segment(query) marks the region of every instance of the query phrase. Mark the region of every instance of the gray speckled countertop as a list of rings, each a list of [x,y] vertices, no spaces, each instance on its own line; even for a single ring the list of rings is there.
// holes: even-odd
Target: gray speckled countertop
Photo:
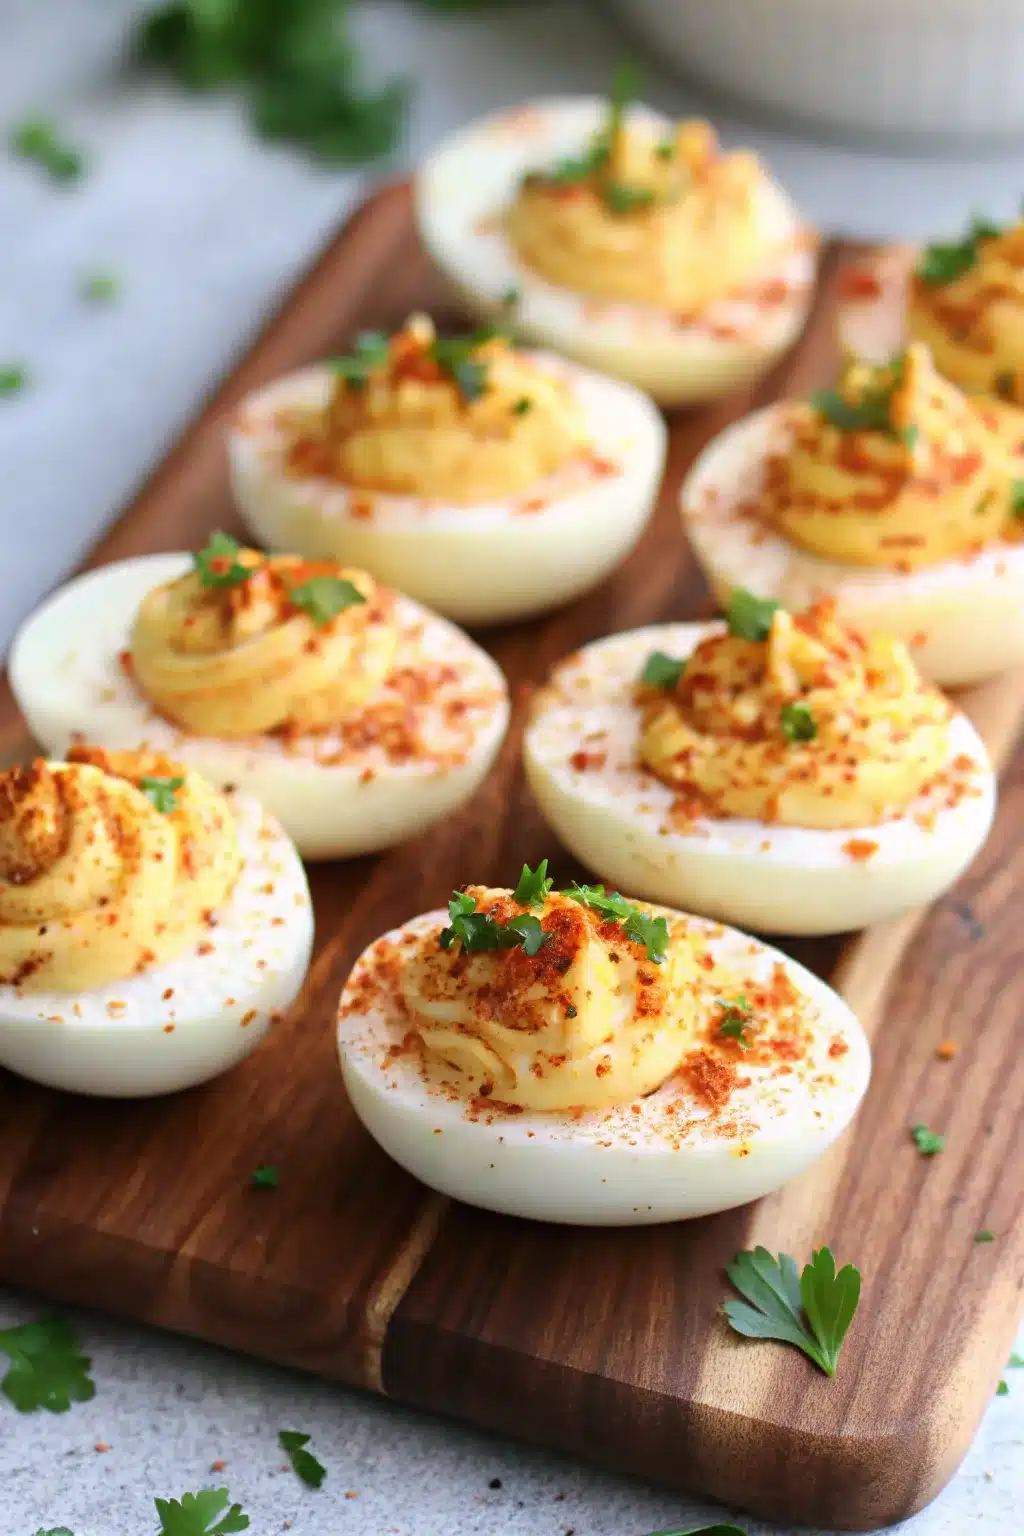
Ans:
[[[80,185],[63,191],[0,155],[0,362],[26,361],[33,387],[0,405],[0,457],[5,574],[0,603],[0,639],[77,558],[165,448],[289,282],[361,193],[363,177],[313,170],[289,150],[253,144],[231,99],[187,99],[162,84],[127,82],[115,70],[130,0],[0,0],[0,102],[5,120],[28,110],[53,111],[90,156],[90,172]],[[250,1514],[254,1536],[289,1529],[297,1536],[458,1536],[499,1530],[513,1536],[635,1536],[723,1516],[687,1500],[202,1346],[88,1316],[78,1322],[93,1359],[97,1398],[63,1417],[21,1416],[0,1399],[0,1480],[4,1536],[23,1536],[64,1523],[78,1536],[148,1536],[156,1527],[152,1499],[224,1481]],[[512,7],[489,21],[432,15],[397,1],[366,6],[359,28],[380,73],[407,72],[419,81],[406,156],[409,161],[448,127],[496,103],[530,95],[603,86],[618,48],[611,31],[582,3]],[[827,227],[867,236],[913,236],[957,226],[974,206],[1001,217],[1016,207],[1024,180],[1024,154],[976,163],[902,159],[814,146],[729,120],[723,133],[758,145],[812,216]],[[1009,1372],[1010,1395],[995,1399],[959,1476],[931,1508],[901,1528],[909,1536],[949,1536],[1018,1531],[1024,1522],[1024,1372]],[[321,1491],[308,1491],[282,1466],[275,1433],[283,1427],[309,1431],[329,1473]],[[76,285],[91,267],[114,268],[124,280],[121,298],[111,307],[86,306]],[[697,105],[684,89],[656,76],[647,94],[667,106]],[[0,1323],[23,1320],[39,1309],[32,1298],[0,1295]]]

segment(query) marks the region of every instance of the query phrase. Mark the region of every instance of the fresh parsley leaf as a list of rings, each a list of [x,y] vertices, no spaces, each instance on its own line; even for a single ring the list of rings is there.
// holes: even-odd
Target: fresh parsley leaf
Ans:
[[[326,1470],[313,1454],[305,1449],[311,1439],[310,1435],[294,1431],[281,1430],[278,1437],[279,1444],[288,1454],[293,1468],[297,1475],[304,1483],[313,1488],[320,1488],[326,1474]]]
[[[849,401],[840,392],[830,389],[819,389],[811,395],[811,404],[829,423],[844,432],[873,431],[892,432],[890,417],[892,386],[888,386],[868,391],[857,401]]]
[[[531,914],[519,915],[503,925],[487,914],[478,911],[475,898],[464,892],[455,892],[448,905],[450,926],[441,931],[439,940],[441,947],[447,951],[458,940],[466,952],[478,952],[521,947],[528,956],[535,956],[551,937],[541,929],[540,921]]]
[[[655,917],[632,904],[618,892],[606,892],[603,885],[584,885],[574,883],[563,893],[581,904],[599,912],[603,916],[620,924],[626,936],[630,941],[644,945],[649,959],[660,964],[665,958],[669,941],[668,923],[664,917]]]
[[[781,730],[789,742],[806,742],[815,739],[817,732],[817,725],[809,707],[805,702],[787,702],[782,708],[780,718]]]
[[[954,281],[972,268],[978,259],[978,247],[981,242],[997,237],[1001,232],[998,226],[976,216],[972,220],[964,238],[958,242],[939,242],[925,248],[917,265],[917,275],[927,286],[943,286]]]
[[[510,309],[514,308],[520,303],[522,296],[521,289],[517,286],[513,285],[506,289],[501,298],[501,303],[503,308]]]
[[[911,1134],[919,1152],[924,1156],[933,1156],[943,1151],[945,1147],[945,1138],[941,1135],[930,1130],[922,1124],[916,1124],[911,1129]]]
[[[748,1532],[733,1524],[718,1523],[698,1528],[689,1528],[685,1531],[679,1530],[650,1533],[650,1536],[748,1536]]]
[[[772,616],[782,605],[776,600],[758,598],[753,593],[741,588],[735,588],[732,594],[726,616],[729,630],[732,635],[754,642],[762,642],[768,639],[771,628]]]
[[[106,304],[116,300],[120,292],[120,281],[116,274],[108,271],[95,270],[85,274],[81,283],[82,297],[91,303]]]
[[[95,1385],[88,1374],[91,1361],[81,1351],[76,1334],[70,1322],[59,1316],[53,1316],[0,1331],[0,1347],[8,1356],[11,1362],[0,1388],[20,1412],[31,1412],[41,1408],[54,1413],[67,1412],[73,1402],[87,1402],[95,1395]]]
[[[41,1528],[35,1533],[35,1536],[74,1536],[74,1533],[66,1526],[51,1528],[45,1530]]]
[[[177,808],[176,792],[184,786],[184,777],[142,776],[139,781],[139,788],[150,800],[157,811],[166,814],[173,813]]]
[[[729,1278],[744,1300],[726,1299],[722,1308],[732,1328],[745,1337],[776,1340],[789,1343],[802,1350],[825,1374],[834,1375],[843,1341],[859,1303],[861,1280],[859,1272],[851,1264],[836,1273],[834,1256],[827,1247],[813,1253],[811,1262],[799,1274],[794,1259],[785,1253],[776,1258],[761,1246],[751,1251],[741,1251],[727,1268]]]
[[[365,604],[366,598],[350,580],[329,575],[324,575],[311,578],[290,590],[289,597],[292,603],[307,614],[318,627],[323,627],[348,608]]]
[[[50,118],[27,118],[10,129],[9,146],[14,155],[41,168],[56,182],[69,183],[79,180],[84,168],[83,156],[61,137],[60,130]]]
[[[276,1166],[260,1164],[254,1169],[251,1175],[251,1184],[254,1189],[275,1189],[279,1187],[279,1172]]]
[[[183,1494],[180,1500],[156,1498],[155,1505],[161,1524],[159,1536],[229,1536],[249,1529],[249,1518],[243,1512],[240,1504],[232,1503],[227,1489],[222,1488]]]
[[[1010,1356],[1007,1363],[1008,1367],[1012,1369],[1024,1368],[1024,1356],[1015,1351]]]
[[[1024,517],[1024,479],[1014,478],[1011,482],[1011,511],[1014,517]]]
[[[658,144],[655,148],[654,153],[657,159],[666,162],[673,160],[676,155],[676,146],[674,141],[670,139],[666,139]]]
[[[220,530],[214,530],[206,546],[194,554],[194,565],[203,586],[213,588],[228,587],[238,585],[247,580],[250,574],[248,569],[238,558],[242,547],[234,538]]]
[[[539,862],[536,870],[531,870],[528,864],[524,863],[521,875],[513,894],[514,901],[524,906],[541,906],[553,887],[553,879],[547,876],[548,860],[545,858]]]
[[[676,688],[686,669],[687,663],[685,658],[675,658],[661,651],[654,651],[648,657],[639,675],[639,681],[643,684],[653,687],[669,690]]]
[[[635,65],[629,60],[621,60],[616,66],[609,95],[609,113],[605,131],[610,142],[622,129],[626,107],[636,96],[640,83],[639,73]]]
[[[745,1030],[750,1022],[750,1006],[745,997],[740,996],[734,999],[718,999],[719,1004],[723,1010],[719,1028],[719,1032],[727,1038],[733,1039],[742,1049],[750,1049],[750,1043],[745,1037]]]
[[[476,400],[485,392],[488,381],[488,365],[486,360],[472,356],[476,351],[497,333],[489,330],[475,333],[467,337],[437,338],[431,343],[430,355],[438,365],[454,382],[467,403]]]
[[[365,388],[372,372],[386,363],[389,355],[389,340],[385,334],[377,331],[367,331],[356,335],[351,353],[329,359],[329,364],[335,374],[344,380],[349,387],[356,390]]]
[[[996,1396],[1002,1396],[1009,1395],[1009,1388],[1008,1383],[1004,1380],[1000,1380],[997,1387]]]
[[[0,365],[0,397],[6,397],[13,396],[21,392],[28,382],[29,376],[26,365],[19,363]]]
[[[528,413],[533,407],[534,401],[529,397],[521,397],[515,401],[512,407],[512,414],[521,417]]]
[[[656,194],[652,188],[615,181],[611,179],[604,179],[600,185],[600,195],[607,209],[614,215],[621,216],[650,207],[655,200]]]
[[[973,1241],[976,1245],[989,1244],[995,1241],[995,1236],[989,1229],[982,1229],[974,1234]]]

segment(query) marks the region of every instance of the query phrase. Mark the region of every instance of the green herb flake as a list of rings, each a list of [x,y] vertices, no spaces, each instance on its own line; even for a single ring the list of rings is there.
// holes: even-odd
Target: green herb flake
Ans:
[[[1008,1383],[1004,1380],[1000,1380],[996,1392],[996,1396],[1004,1396],[1009,1395],[1009,1388]]]
[[[550,935],[542,930],[539,920],[531,914],[520,915],[505,923],[500,923],[486,913],[477,910],[476,898],[465,892],[455,892],[448,904],[450,926],[442,930],[438,940],[442,949],[449,950],[457,940],[466,952],[482,952],[521,947],[528,956],[533,957],[549,941]]]
[[[639,683],[652,687],[667,690],[671,690],[677,687],[686,670],[687,662],[685,658],[679,659],[660,651],[654,651],[647,658],[639,675]]]
[[[569,1019],[574,1019],[577,1017],[578,1011],[575,1005],[569,1004],[566,1009],[566,1017]]]
[[[12,127],[9,133],[9,147],[15,156],[44,170],[54,182],[67,184],[77,181],[84,171],[84,157],[62,138],[59,128],[50,118],[27,118]]]
[[[805,702],[787,702],[782,708],[780,718],[781,729],[787,740],[793,743],[813,741],[817,734],[817,725],[809,707]]]
[[[571,899],[600,913],[603,917],[619,924],[630,941],[644,946],[649,960],[659,964],[664,961],[669,943],[668,921],[662,916],[655,917],[633,904],[618,892],[606,892],[603,885],[582,885],[574,882],[564,893]]]
[[[723,1011],[719,1026],[719,1033],[726,1038],[734,1040],[742,1049],[750,1049],[750,1043],[745,1036],[745,1031],[750,1023],[750,1006],[745,997],[739,996],[733,999],[719,999],[718,1002]]]
[[[776,1258],[761,1246],[751,1251],[741,1251],[727,1268],[727,1275],[743,1300],[726,1299],[722,1309],[731,1327],[745,1337],[790,1343],[804,1352],[826,1375],[834,1376],[841,1347],[860,1300],[861,1278],[857,1269],[849,1264],[837,1273],[833,1255],[827,1247],[812,1253],[812,1259],[799,1274],[794,1259],[785,1253]]]
[[[501,298],[501,304],[504,309],[513,309],[519,305],[522,298],[522,294],[521,290],[518,286],[512,285],[505,290]]]
[[[1011,511],[1014,517],[1024,517],[1024,479],[1014,478],[1011,482]]]
[[[523,907],[542,906],[553,886],[553,879],[548,876],[548,860],[545,858],[539,862],[536,870],[532,870],[528,864],[524,863],[521,875],[513,894],[513,899]]]
[[[484,330],[465,337],[437,338],[431,343],[429,354],[437,364],[454,382],[465,402],[470,403],[483,395],[488,385],[488,361],[473,355],[498,333],[493,330]]]
[[[849,401],[839,390],[819,389],[811,395],[811,405],[831,425],[843,432],[878,431],[891,433],[891,399],[894,385],[887,385],[878,389],[868,390],[858,401]]]
[[[0,364],[0,398],[15,396],[23,390],[29,381],[29,373],[26,365],[19,363]]]
[[[74,1533],[66,1526],[45,1529],[39,1528],[34,1536],[74,1536]]]
[[[656,199],[656,194],[652,188],[605,179],[601,182],[599,190],[601,198],[609,212],[617,216],[624,216],[650,207]]]
[[[1008,1368],[1015,1369],[1024,1368],[1024,1356],[1015,1351],[1010,1356],[1007,1363]]]
[[[989,1229],[982,1229],[975,1233],[972,1241],[977,1245],[989,1244],[995,1241],[995,1236]]]
[[[919,1152],[924,1156],[930,1157],[942,1152],[945,1147],[945,1138],[941,1135],[932,1131],[922,1124],[916,1124],[911,1129],[911,1135]]]
[[[527,414],[533,407],[534,401],[528,397],[521,397],[515,401],[512,407],[512,413],[514,416],[521,417]]]
[[[977,263],[979,245],[986,240],[996,238],[1001,232],[1000,228],[989,221],[974,216],[964,238],[958,242],[939,242],[925,248],[916,268],[917,275],[927,286],[945,286],[962,276]]]
[[[216,589],[236,586],[248,580],[251,571],[238,559],[242,546],[231,536],[220,530],[215,530],[204,548],[196,552],[193,558],[195,569],[203,586]]]
[[[350,580],[329,575],[313,577],[288,591],[290,601],[309,616],[318,627],[323,627],[348,608],[365,604],[366,598]]]
[[[738,588],[733,591],[726,615],[729,633],[752,642],[763,642],[769,638],[773,614],[783,606],[776,600],[759,598],[745,589]]]
[[[249,1518],[243,1512],[240,1504],[231,1502],[228,1489],[222,1488],[183,1494],[180,1499],[155,1499],[157,1515],[161,1522],[159,1536],[230,1536],[249,1529]]]
[[[157,811],[169,815],[177,810],[176,792],[184,786],[184,777],[142,776],[139,781],[139,788],[149,799]]]
[[[657,144],[654,150],[655,157],[664,162],[668,162],[674,160],[676,155],[676,146],[674,140],[668,139]]]
[[[52,1316],[0,1331],[0,1349],[7,1354],[11,1362],[0,1388],[20,1412],[32,1412],[41,1408],[53,1413],[68,1412],[72,1403],[90,1401],[95,1394],[95,1385],[89,1375],[90,1359],[82,1353],[72,1324],[60,1316]]]
[[[326,1470],[313,1454],[306,1449],[311,1437],[307,1434],[288,1430],[281,1430],[278,1437],[280,1448],[287,1452],[293,1468],[299,1478],[309,1487],[319,1488],[325,1478]]]
[[[386,334],[376,331],[365,331],[357,335],[350,353],[330,358],[329,365],[335,375],[343,380],[349,388],[359,391],[365,388],[372,372],[386,365],[389,357],[389,339]]]
[[[81,295],[88,303],[107,304],[114,302],[119,296],[121,288],[120,279],[113,272],[98,270],[85,273],[81,283]]]
[[[279,1188],[280,1179],[279,1172],[276,1166],[261,1164],[252,1171],[250,1183],[253,1188],[266,1190]]]
[[[650,1536],[750,1536],[747,1531],[731,1523],[714,1523],[716,1524],[683,1530],[666,1531],[650,1533]]]

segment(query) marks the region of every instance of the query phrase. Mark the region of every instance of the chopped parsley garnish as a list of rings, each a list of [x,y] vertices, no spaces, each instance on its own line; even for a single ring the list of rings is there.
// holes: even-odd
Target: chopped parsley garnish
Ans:
[[[280,1180],[277,1166],[270,1165],[258,1165],[251,1174],[251,1187],[258,1189],[278,1189]]]
[[[660,651],[654,651],[648,657],[639,675],[639,681],[643,684],[653,687],[670,690],[676,687],[685,672],[687,663],[685,658],[679,659]]]
[[[249,1518],[242,1511],[241,1504],[231,1503],[229,1490],[222,1488],[183,1494],[180,1500],[156,1498],[155,1503],[158,1517],[161,1523],[159,1536],[230,1536],[249,1529]]]
[[[311,1438],[308,1434],[287,1430],[281,1430],[278,1437],[279,1445],[289,1456],[293,1469],[301,1480],[309,1487],[320,1488],[326,1474],[326,1470],[313,1454],[305,1449]]]
[[[616,215],[624,215],[652,205],[656,197],[653,188],[616,181],[609,179],[603,179],[600,184],[599,190],[602,199],[609,211]]]
[[[782,606],[777,600],[761,599],[745,589],[738,588],[733,591],[726,616],[729,631],[732,635],[754,642],[763,642],[769,637],[773,614]]]
[[[239,585],[249,578],[250,571],[238,558],[242,547],[234,538],[220,530],[215,530],[204,548],[194,554],[194,566],[204,587],[217,588]]]
[[[501,924],[486,913],[478,911],[476,898],[464,892],[454,892],[448,906],[450,925],[441,932],[439,941],[442,949],[449,950],[457,940],[466,952],[480,952],[521,947],[528,956],[535,956],[551,937],[541,929],[539,920],[531,914],[523,914]]]
[[[521,397],[515,401],[512,407],[512,414],[519,417],[523,416],[529,412],[533,407],[534,401],[529,397]]]
[[[1024,517],[1024,479],[1014,478],[1011,482],[1011,510],[1014,517]]]
[[[662,916],[656,917],[635,906],[618,892],[606,892],[603,885],[581,885],[575,882],[563,893],[574,900],[598,912],[603,916],[619,924],[630,941],[645,946],[648,959],[660,964],[665,958],[669,942],[668,921]]]
[[[0,365],[0,397],[9,397],[20,393],[27,383],[29,376],[27,366],[20,363],[13,363]]]
[[[805,703],[797,701],[787,703],[781,708],[780,723],[784,736],[791,742],[805,742],[813,740],[817,734],[817,725],[809,706]]]
[[[509,309],[514,308],[520,303],[522,296],[521,289],[517,286],[513,285],[506,289],[501,298],[501,303],[504,308]]]
[[[656,147],[654,152],[656,157],[660,160],[667,162],[673,160],[676,154],[676,146],[674,140],[668,139],[659,143]]]
[[[566,1009],[566,1017],[570,1019],[574,1019],[577,1017],[578,1011],[575,1005],[569,1004]]]
[[[377,331],[366,331],[356,335],[351,353],[331,358],[328,363],[333,372],[345,382],[350,389],[360,390],[366,387],[371,373],[386,364],[389,354],[389,340],[385,334]]]
[[[0,1388],[20,1412],[31,1412],[41,1408],[54,1413],[67,1412],[73,1402],[87,1402],[95,1395],[95,1385],[89,1375],[90,1359],[81,1352],[77,1337],[71,1323],[59,1316],[53,1316],[0,1331],[0,1347],[8,1356],[11,1362]]]
[[[9,130],[9,146],[14,155],[41,168],[56,182],[69,183],[79,180],[84,168],[83,156],[63,139],[57,126],[51,119],[27,118]]]
[[[529,865],[525,863],[519,880],[513,894],[513,899],[522,906],[542,906],[553,885],[553,879],[547,876],[548,860],[545,858],[539,862],[536,870],[531,870]]]
[[[911,1135],[919,1152],[924,1156],[931,1157],[943,1151],[945,1147],[945,1138],[941,1135],[932,1131],[922,1124],[916,1124],[911,1129]]]
[[[1016,1352],[1012,1352],[1007,1363],[1009,1368],[1014,1369],[1024,1368],[1024,1356]]]
[[[997,1387],[996,1394],[998,1396],[1002,1396],[1009,1395],[1009,1388],[1008,1383],[1004,1380],[1000,1380]]]
[[[469,403],[481,397],[486,390],[488,379],[488,364],[486,360],[474,357],[473,353],[497,334],[492,330],[484,330],[465,337],[437,338],[430,345],[430,355],[438,365],[455,383],[464,400]]]
[[[41,1528],[36,1531],[35,1536],[74,1536],[74,1533],[66,1526],[51,1528],[45,1530]]]
[[[166,814],[173,813],[177,808],[176,792],[184,786],[184,777],[142,776],[139,781],[139,788],[149,799],[157,811]]]
[[[330,575],[315,576],[289,590],[290,601],[309,616],[317,626],[323,627],[348,608],[364,604],[367,599],[351,581]]]
[[[84,299],[91,303],[106,304],[116,300],[120,292],[120,280],[113,272],[95,270],[84,275],[81,284],[81,292]]]
[[[982,1229],[975,1233],[972,1241],[977,1245],[989,1244],[995,1241],[995,1236],[989,1229]]]
[[[750,1536],[747,1531],[731,1523],[715,1523],[715,1524],[698,1528],[690,1528],[686,1530],[668,1531],[650,1533],[650,1536]]]
[[[825,419],[829,424],[844,432],[875,431],[892,432],[890,416],[892,388],[888,386],[875,390],[866,391],[858,401],[851,401],[838,391],[831,389],[819,389],[811,395],[811,404]]]
[[[787,1342],[802,1350],[826,1375],[834,1376],[843,1340],[859,1304],[861,1276],[852,1264],[836,1273],[834,1256],[827,1247],[813,1253],[811,1262],[799,1274],[794,1259],[786,1253],[776,1258],[763,1246],[751,1251],[741,1251],[727,1268],[727,1275],[744,1300],[726,1299],[722,1309],[732,1328],[745,1337]]]
[[[750,1006],[745,997],[739,996],[733,999],[718,999],[719,1005],[723,1010],[719,1026],[720,1034],[735,1041],[742,1049],[749,1049],[750,1043],[746,1038],[744,1033],[750,1022]]]
[[[943,286],[954,281],[972,268],[978,259],[978,247],[983,241],[997,237],[1001,232],[1000,228],[989,221],[975,217],[971,221],[966,235],[961,241],[936,243],[925,248],[916,269],[918,277],[928,286]]]

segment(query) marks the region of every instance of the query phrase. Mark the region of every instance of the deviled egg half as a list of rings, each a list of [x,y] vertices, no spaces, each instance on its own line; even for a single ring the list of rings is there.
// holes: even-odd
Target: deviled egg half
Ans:
[[[665,406],[711,399],[761,376],[797,338],[807,318],[816,274],[816,237],[751,152],[722,152],[712,128],[702,120],[674,123],[644,106],[629,103],[618,85],[612,99],[554,99],[496,113],[454,134],[427,160],[416,180],[416,211],[421,238],[438,267],[470,310],[484,320],[511,326],[517,336],[641,387]]]
[[[505,679],[493,661],[456,627],[355,569],[291,556],[264,556],[219,533],[199,553],[148,556],[100,568],[61,588],[21,629],[12,648],[8,671],[15,697],[35,738],[54,756],[81,738],[109,747],[161,752],[198,769],[219,786],[234,786],[255,795],[288,831],[306,858],[348,857],[392,846],[454,812],[473,794],[491,767],[507,727],[509,708]]]
[[[243,517],[261,544],[356,565],[461,623],[486,624],[521,618],[568,601],[602,580],[632,548],[649,516],[662,478],[666,427],[651,402],[637,390],[547,354],[518,352],[492,330],[460,338],[439,338],[427,317],[415,316],[393,337],[364,332],[351,353],[284,378],[246,399],[234,417],[228,441],[234,492]]]
[[[221,795],[186,765],[155,754],[132,754],[80,748],[64,762],[35,761],[0,773],[0,1065],[48,1086],[94,1095],[125,1097],[169,1093],[209,1079],[247,1055],[294,1000],[306,974],[313,934],[313,915],[303,867],[288,837],[253,799],[240,794]]]
[[[840,340],[850,355],[883,364],[910,342],[921,342],[929,346],[939,372],[969,394],[1024,406],[1024,218],[1005,228],[976,217],[962,237],[919,248],[907,245],[872,252],[859,259],[846,276],[839,312]],[[1018,424],[1024,438],[1024,417]]]
[[[1024,661],[1024,486],[1024,417],[1016,408],[992,399],[969,399],[936,372],[926,346],[916,343],[886,365],[849,364],[836,389],[818,391],[810,400],[777,403],[729,427],[700,454],[681,489],[681,513],[689,541],[711,587],[722,601],[738,586],[798,609],[828,596],[836,601],[840,616],[858,628],[899,636],[911,647],[922,672],[942,685],[976,682]]]
[[[794,616],[774,604],[737,591],[725,623],[660,625],[600,640],[565,659],[536,697],[523,748],[528,782],[543,815],[565,845],[604,880],[647,897],[766,932],[827,933],[859,928],[936,898],[951,886],[983,844],[994,814],[995,782],[985,749],[969,721],[919,675],[902,642],[878,635],[865,639],[838,623],[829,603]]]
[[[358,960],[339,1002],[338,1039],[344,1080],[353,1106],[372,1136],[399,1164],[437,1190],[488,1209],[562,1223],[637,1225],[701,1216],[740,1205],[772,1191],[808,1167],[848,1125],[867,1086],[871,1062],[866,1036],[847,1006],[826,984],[784,955],[745,935],[668,909],[645,907],[596,885],[553,892],[544,861],[535,872],[526,867],[515,891],[472,886],[455,893],[447,909],[415,918],[373,943]]]

